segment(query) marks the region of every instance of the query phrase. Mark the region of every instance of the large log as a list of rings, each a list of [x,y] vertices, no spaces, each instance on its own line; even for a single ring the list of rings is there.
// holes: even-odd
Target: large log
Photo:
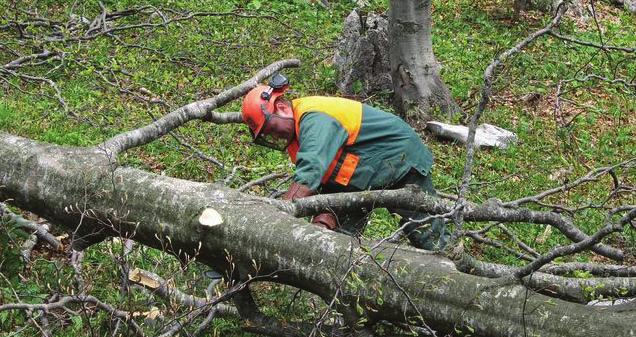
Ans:
[[[347,236],[318,228],[282,212],[273,203],[217,185],[182,180],[118,166],[100,148],[73,148],[44,144],[0,132],[0,200],[10,199],[11,204],[38,214],[80,236],[84,235],[83,245],[88,245],[98,238],[113,235],[125,235],[142,244],[161,249],[182,257],[193,256],[200,262],[240,278],[270,275],[262,279],[291,285],[312,292],[328,300],[339,293],[341,303],[358,303],[369,321],[380,319],[396,322],[414,321],[420,314],[428,325],[442,331],[460,329],[484,336],[633,336],[636,332],[633,322],[636,315],[635,308],[585,306],[545,296],[529,290],[515,282],[506,282],[462,273],[446,258],[415,249],[383,244],[370,253],[379,259],[357,259],[369,253]],[[339,282],[355,260],[360,262],[353,270],[361,282]],[[361,242],[368,248],[373,242]],[[233,264],[228,264],[228,254]]]

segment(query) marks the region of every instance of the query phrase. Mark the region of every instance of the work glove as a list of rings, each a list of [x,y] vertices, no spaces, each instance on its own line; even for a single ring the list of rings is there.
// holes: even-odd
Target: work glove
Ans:
[[[334,230],[338,227],[338,223],[336,217],[331,213],[322,213],[318,215],[317,215],[312,219],[312,223],[321,227],[322,227],[326,228],[330,230]]]
[[[282,200],[293,200],[306,197],[311,196],[316,194],[316,192],[305,185],[295,182],[293,182],[290,186],[287,192],[283,195]]]

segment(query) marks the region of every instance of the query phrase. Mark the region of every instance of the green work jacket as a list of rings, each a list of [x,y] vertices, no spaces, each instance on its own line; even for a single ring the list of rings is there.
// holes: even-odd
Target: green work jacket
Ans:
[[[346,145],[349,134],[336,119],[316,109],[302,115],[299,125],[298,140],[299,149],[296,155],[296,169],[294,180],[315,190],[322,188],[331,192],[389,188],[413,169],[425,176],[430,173],[434,156],[410,126],[397,116],[362,103],[362,117],[360,130],[354,144]],[[346,153],[353,153],[359,157],[359,161],[351,179],[345,187],[334,180],[339,170]],[[325,184],[321,184],[322,178],[341,147],[343,152],[330,178]]]

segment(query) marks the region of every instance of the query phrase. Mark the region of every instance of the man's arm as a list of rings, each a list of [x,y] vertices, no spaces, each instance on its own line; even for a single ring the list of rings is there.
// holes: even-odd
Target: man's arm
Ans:
[[[315,191],[319,188],[321,181],[335,157],[338,151],[345,143],[348,137],[346,129],[335,119],[323,113],[317,112],[310,112],[303,116],[300,125],[300,130],[299,149],[296,160],[296,170],[294,178],[295,182],[306,186],[311,190]]]
[[[342,145],[347,141],[348,134],[341,124],[333,118],[323,113],[317,112],[310,112],[303,116],[300,125],[299,149],[296,159],[296,171],[294,177],[294,181],[283,198],[289,200],[314,195],[319,187],[323,178]],[[338,221],[332,213],[322,213],[312,218],[312,223],[334,231],[338,226]]]

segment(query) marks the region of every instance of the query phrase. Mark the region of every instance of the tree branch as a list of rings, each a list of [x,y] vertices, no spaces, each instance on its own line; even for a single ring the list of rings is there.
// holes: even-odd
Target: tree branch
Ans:
[[[521,278],[522,283],[532,289],[546,295],[583,303],[590,301],[592,296],[597,296],[619,298],[627,298],[636,296],[636,280],[633,273],[629,276],[619,277],[615,276],[607,277],[578,278],[553,275],[548,272],[554,268],[560,268],[560,265],[550,265]],[[455,261],[458,270],[469,274],[493,278],[503,278],[514,274],[518,269],[514,267],[499,264],[480,261],[464,253],[461,258]],[[586,268],[605,269],[602,265],[587,265]],[[629,267],[617,266],[629,271]],[[578,270],[568,268],[568,270]]]
[[[592,182],[596,181],[605,174],[609,174],[618,168],[631,167],[636,163],[636,158],[631,158],[615,165],[595,169],[589,172],[584,176],[560,186],[541,192],[533,196],[524,197],[516,200],[503,203],[503,206],[508,207],[517,207],[527,203],[533,202],[537,203],[544,198],[551,195],[564,192],[588,182]]]
[[[364,207],[370,209],[377,207],[398,208],[415,210],[435,214],[442,214],[451,212],[454,208],[453,202],[431,196],[421,191],[406,189],[344,193],[340,193],[333,195],[319,195],[295,200],[290,203],[278,202],[277,206],[288,213],[298,217],[313,215],[328,210],[339,212],[354,208]],[[576,227],[569,218],[562,214],[551,212],[534,211],[524,208],[515,209],[506,207],[496,202],[490,202],[482,205],[466,202],[463,214],[466,220],[473,221],[495,221],[504,223],[517,222],[525,222],[537,224],[548,224],[558,229],[571,240],[577,242],[585,240],[590,237]],[[591,249],[596,253],[617,260],[623,260],[623,253],[618,249],[602,244],[596,244]]]
[[[258,72],[255,76],[235,87],[227,90],[212,98],[191,103],[175,110],[147,126],[120,134],[97,146],[97,148],[104,150],[112,157],[128,149],[146,144],[157,139],[178,127],[194,119],[203,119],[207,121],[213,121],[220,116],[214,113],[213,110],[226,104],[231,101],[244,95],[259,83],[276,72],[284,68],[298,66],[301,62],[292,59],[275,62]],[[220,120],[224,122],[236,120],[236,114],[220,118]]]
[[[606,236],[612,233],[622,231],[625,224],[626,224],[636,217],[636,210],[635,208],[616,223],[610,222],[590,237],[576,243],[565,246],[558,247],[543,255],[537,258],[532,262],[521,268],[515,272],[515,277],[520,278],[526,276],[542,267],[544,265],[554,260],[555,258],[576,253],[585,250],[598,243]]]
[[[49,233],[48,229],[41,225],[39,225],[16,214],[10,211],[9,210],[4,203],[0,202],[0,218],[7,218],[11,221],[15,222],[16,226],[25,230],[33,231],[37,238],[45,242],[50,245],[53,249],[58,250],[62,250],[63,246],[61,242],[53,235]]]
[[[0,305],[0,311],[13,310],[26,310],[48,312],[57,309],[63,309],[70,304],[78,304],[89,303],[95,305],[97,308],[107,312],[111,315],[124,321],[132,327],[138,336],[144,336],[143,330],[141,328],[132,318],[131,313],[119,310],[106,303],[103,302],[93,296],[79,295],[74,296],[65,296],[55,302],[44,304],[36,304],[14,303]]]

